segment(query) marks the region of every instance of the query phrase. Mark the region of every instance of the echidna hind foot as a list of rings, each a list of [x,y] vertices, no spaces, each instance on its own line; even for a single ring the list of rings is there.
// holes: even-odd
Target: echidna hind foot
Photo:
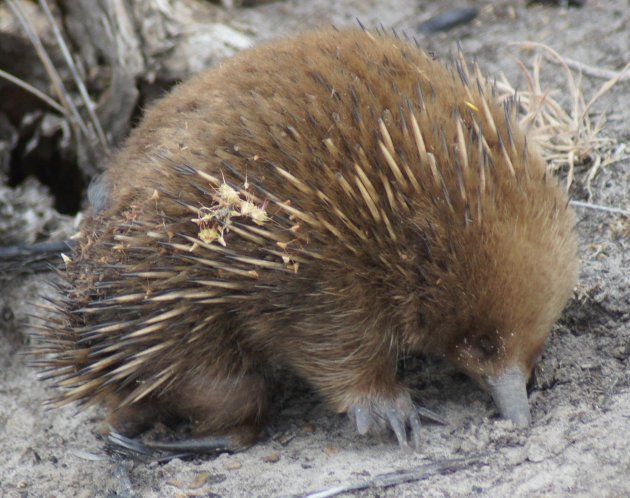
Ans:
[[[110,443],[139,454],[150,454],[157,450],[164,453],[178,456],[193,454],[237,451],[252,445],[258,437],[267,419],[268,400],[265,381],[262,376],[255,374],[245,374],[224,379],[199,376],[159,397],[149,397],[126,405],[123,396],[118,394],[111,397],[108,404],[108,413],[104,429]],[[172,428],[183,423],[191,425],[190,436],[170,441],[155,440],[141,441],[136,437],[153,426],[158,421]]]
[[[183,439],[171,441],[143,441],[138,438],[129,438],[111,429],[107,437],[107,449],[110,453],[136,460],[166,462],[176,458],[184,458],[202,454],[210,454],[226,452],[232,452],[242,449],[236,444],[234,439],[228,436],[220,436],[190,437]]]

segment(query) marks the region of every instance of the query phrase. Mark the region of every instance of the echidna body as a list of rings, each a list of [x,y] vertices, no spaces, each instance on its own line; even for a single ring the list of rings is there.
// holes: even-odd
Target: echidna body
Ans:
[[[80,244],[67,268],[68,294],[58,302],[61,311],[38,347],[48,374],[62,389],[58,402],[106,402],[113,430],[132,437],[157,421],[190,420],[197,436],[216,436],[231,449],[252,443],[262,428],[268,408],[266,372],[273,366],[287,367],[309,382],[337,412],[350,412],[362,434],[375,422],[387,422],[404,446],[408,427],[417,445],[420,424],[407,388],[397,380],[397,359],[420,351],[446,357],[492,392],[501,413],[521,426],[530,423],[525,384],[553,324],[571,294],[577,271],[573,218],[566,196],[518,125],[513,104],[499,105],[483,78],[460,65],[451,70],[407,41],[357,30],[312,32],[248,50],[183,84],[151,108],[112,163],[100,185],[101,199],[82,226]]]

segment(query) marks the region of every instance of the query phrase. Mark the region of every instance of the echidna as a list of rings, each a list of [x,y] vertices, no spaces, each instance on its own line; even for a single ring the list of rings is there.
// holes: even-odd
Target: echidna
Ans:
[[[499,105],[490,84],[459,61],[450,69],[411,43],[394,37],[357,30],[312,32],[250,49],[189,80],[150,108],[110,166],[98,188],[98,199],[82,226],[80,243],[66,268],[67,289],[58,302],[59,313],[37,345],[40,361],[61,390],[56,402],[106,402],[112,430],[133,438],[155,422],[190,421],[201,446],[235,448],[251,445],[263,427],[268,408],[267,371],[277,365],[291,370],[315,388],[336,412],[349,412],[362,434],[376,422],[388,424],[402,446],[420,441],[418,414],[407,389],[397,378],[397,359],[419,352],[446,357],[491,392],[502,415],[523,427],[530,421],[525,385],[549,333],[573,290],[577,272],[576,243],[567,197],[517,123],[514,101]]]

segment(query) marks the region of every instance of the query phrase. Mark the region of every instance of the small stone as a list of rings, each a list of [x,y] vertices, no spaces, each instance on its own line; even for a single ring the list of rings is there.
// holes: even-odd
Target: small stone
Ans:
[[[267,463],[277,463],[280,459],[280,454],[276,452],[273,452],[263,456],[262,460]]]
[[[208,483],[209,475],[206,471],[202,473],[198,474],[188,488],[192,489],[196,489],[201,488],[204,484]]]
[[[302,429],[304,433],[311,434],[315,432],[315,425],[312,423],[305,423]]]
[[[237,461],[230,461],[232,462],[228,462],[225,464],[225,468],[228,470],[237,470],[242,468],[242,466],[241,462]]]

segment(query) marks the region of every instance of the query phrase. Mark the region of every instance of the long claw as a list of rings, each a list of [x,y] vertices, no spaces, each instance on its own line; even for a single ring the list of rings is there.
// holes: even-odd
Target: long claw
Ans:
[[[106,444],[105,448],[107,453],[117,458],[123,457],[123,458],[147,463],[153,461],[155,457],[154,451],[146,446],[143,442],[137,439],[127,437],[110,429],[110,431],[106,440]]]
[[[509,419],[518,427],[526,427],[530,425],[531,421],[531,417],[528,403],[526,387],[526,379],[520,369],[516,368],[512,368],[495,377],[487,377],[486,380],[493,398],[502,417]]]
[[[389,406],[386,412],[387,420],[390,426],[396,437],[401,448],[407,448],[408,444],[405,423],[402,416],[401,412],[394,406]]]
[[[356,405],[351,411],[359,434],[364,435],[368,432],[373,422],[372,417],[368,408],[364,406],[360,405]]]
[[[409,423],[414,446],[417,451],[421,445],[421,423],[419,415],[417,411],[414,411],[409,417]]]
[[[443,417],[439,415],[433,411],[421,406],[416,406],[416,410],[418,414],[422,418],[427,419],[442,425],[449,425],[449,422]]]
[[[153,451],[142,442],[140,440],[127,437],[119,433],[110,430],[110,432],[107,438],[107,442],[119,448],[144,456],[152,456]]]

